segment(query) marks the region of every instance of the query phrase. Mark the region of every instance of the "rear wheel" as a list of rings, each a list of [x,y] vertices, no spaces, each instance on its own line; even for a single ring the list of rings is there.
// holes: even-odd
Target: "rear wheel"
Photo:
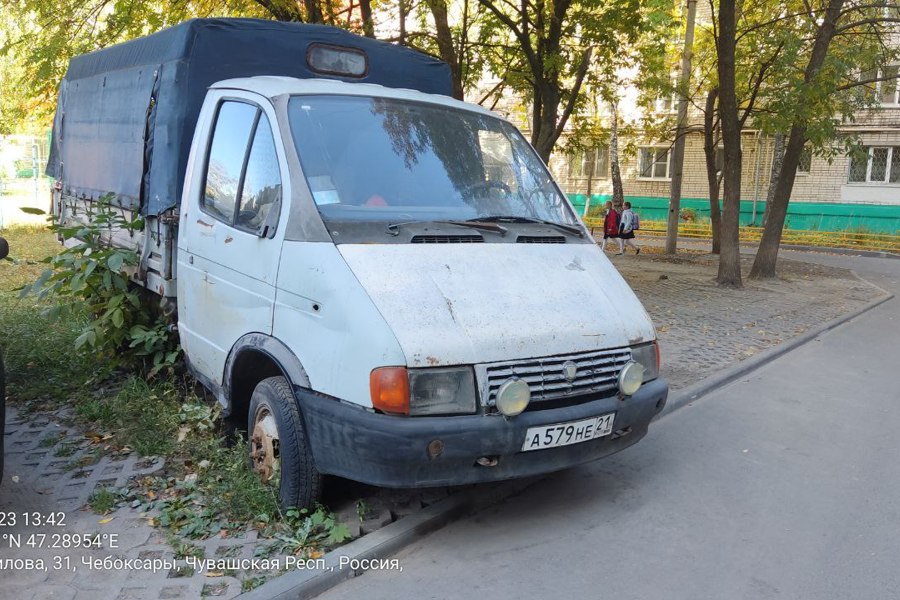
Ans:
[[[319,499],[322,485],[322,477],[315,466],[299,408],[291,387],[286,378],[280,376],[265,379],[258,384],[252,394],[248,417],[248,429],[251,466],[259,476],[262,482],[277,489],[280,504],[283,509],[311,507]]]

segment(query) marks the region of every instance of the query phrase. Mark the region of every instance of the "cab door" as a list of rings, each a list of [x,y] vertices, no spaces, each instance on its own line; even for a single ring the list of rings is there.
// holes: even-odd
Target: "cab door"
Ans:
[[[215,103],[212,115],[206,110],[206,142],[197,139],[194,144],[193,171],[188,173],[180,223],[184,230],[179,238],[178,267],[179,327],[182,346],[193,368],[218,386],[222,383],[225,360],[233,345],[242,335],[253,332],[271,334],[276,284],[284,227],[279,227],[288,211],[287,166],[281,140],[274,133],[275,113],[268,101],[250,92],[224,91],[212,92]],[[202,117],[198,128],[205,125]]]

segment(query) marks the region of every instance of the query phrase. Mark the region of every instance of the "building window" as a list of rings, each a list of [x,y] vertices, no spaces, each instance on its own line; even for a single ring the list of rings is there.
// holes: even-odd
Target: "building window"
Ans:
[[[715,150],[714,162],[717,175],[723,172],[724,168],[724,148],[718,147]]]
[[[677,94],[673,92],[674,93],[657,96],[655,100],[654,106],[656,113],[672,113],[676,112],[678,99]]]
[[[670,153],[668,147],[651,147],[640,149],[639,160],[639,178],[662,179],[669,179],[670,161]]]
[[[805,145],[800,154],[798,165],[796,170],[798,174],[808,174],[811,172],[812,154],[811,147]]]
[[[851,154],[848,182],[853,183],[869,183],[873,184],[894,183],[900,183],[900,146],[892,147],[871,147],[865,148],[863,153],[857,153]]]
[[[609,156],[608,147],[602,146],[593,149],[579,152],[572,156],[569,163],[569,176],[575,178],[607,178],[609,170]]]
[[[882,81],[877,82],[876,94],[881,104],[894,105],[900,104],[900,88],[897,81],[899,66],[891,66],[885,68],[879,72],[879,79],[889,78]]]

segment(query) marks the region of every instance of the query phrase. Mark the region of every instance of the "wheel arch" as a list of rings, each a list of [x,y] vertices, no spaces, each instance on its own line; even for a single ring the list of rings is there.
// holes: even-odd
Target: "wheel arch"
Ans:
[[[311,388],[309,378],[302,364],[292,351],[280,340],[264,333],[250,333],[240,337],[233,346],[225,363],[223,382],[223,394],[225,402],[225,416],[242,427],[246,422],[252,393],[257,384],[264,379],[274,376],[284,376],[292,386]]]

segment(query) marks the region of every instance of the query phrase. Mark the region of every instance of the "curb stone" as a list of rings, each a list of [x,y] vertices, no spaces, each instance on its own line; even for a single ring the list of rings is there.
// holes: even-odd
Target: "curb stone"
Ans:
[[[784,244],[780,247],[786,250],[816,252],[857,257],[900,259],[900,254],[885,251],[859,250],[848,248],[840,248],[824,246],[793,245],[789,244]]]
[[[453,495],[332,551],[323,556],[324,569],[290,571],[271,580],[259,587],[239,597],[248,600],[305,600],[316,596],[334,587],[343,581],[364,573],[363,569],[354,569],[345,563],[350,561],[387,558],[428,534],[459,518],[503,501],[520,493],[543,477],[532,477],[523,479],[484,485]]]
[[[277,577],[240,597],[249,600],[307,600],[323,593],[350,578],[362,574],[363,570],[350,568],[346,563],[353,560],[385,559],[416,541],[459,518],[503,501],[520,493],[544,477],[539,476],[522,480],[516,480],[475,488],[449,497],[328,553],[324,556],[325,568],[318,570],[294,570]],[[894,295],[871,283],[885,294],[861,307],[721,371],[677,392],[669,398],[665,408],[653,421],[659,421],[681,408],[688,406],[714,389],[737,379],[794,349],[892,299]]]

